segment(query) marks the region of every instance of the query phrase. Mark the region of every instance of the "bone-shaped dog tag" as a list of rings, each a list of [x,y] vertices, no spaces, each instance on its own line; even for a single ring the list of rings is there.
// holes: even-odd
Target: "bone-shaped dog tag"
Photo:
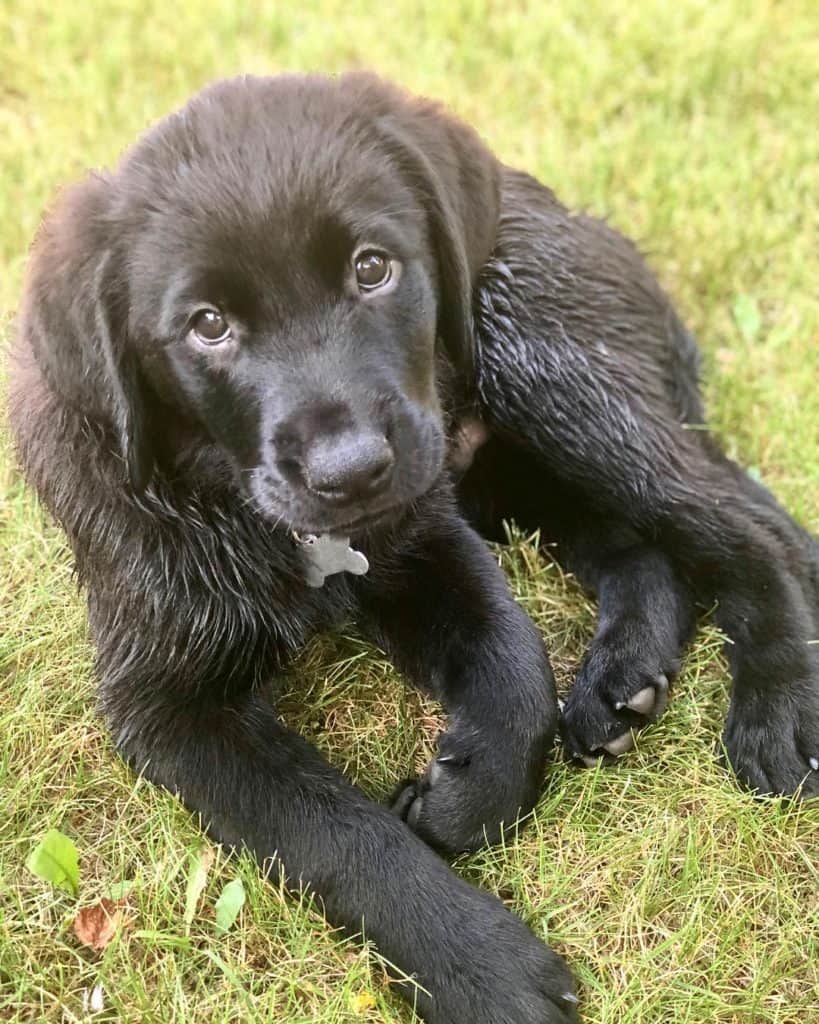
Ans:
[[[349,572],[355,575],[365,575],[369,568],[368,560],[363,553],[350,547],[350,538],[327,534],[317,535],[310,534],[297,539],[305,559],[306,581],[309,586],[316,588],[323,586],[326,577],[342,572]]]

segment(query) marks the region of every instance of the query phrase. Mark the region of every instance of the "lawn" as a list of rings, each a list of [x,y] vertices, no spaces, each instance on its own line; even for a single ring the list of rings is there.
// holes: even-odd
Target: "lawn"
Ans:
[[[501,157],[538,175],[570,203],[602,215],[639,241],[703,345],[710,419],[730,453],[752,468],[808,527],[819,533],[819,15],[814,0],[479,2],[363,4],[359,0],[269,3],[204,0],[3,0],[0,10],[0,328],[5,348],[21,286],[27,247],[53,191],[91,166],[109,164],[137,133],[208,80],[239,71],[372,67],[421,92],[439,97],[476,125]],[[24,490],[5,434],[0,449],[0,1019],[9,1021],[248,1022],[410,1022],[412,1014],[390,989],[376,955],[338,938],[309,904],[286,896],[245,858],[215,857],[193,912],[185,914],[188,877],[204,842],[196,823],[172,797],[137,780],[116,758],[93,708],[92,653],[65,543]],[[616,768],[586,771],[555,763],[536,811],[506,847],[460,860],[456,869],[499,895],[566,956],[576,970],[587,1024],[814,1024],[819,1021],[819,807],[753,799],[738,789],[714,755],[730,684],[717,631],[704,621],[666,715]],[[351,635],[319,640],[292,670],[284,713],[372,796],[381,798],[424,757],[439,722],[438,709],[404,688],[388,664]],[[561,685],[568,686],[593,626],[594,606],[527,538],[497,552],[517,595],[545,633]],[[80,898],[53,889],[23,867],[32,846],[53,826],[70,835],[80,849]],[[124,926],[103,953],[81,947],[71,931],[72,917],[123,881],[131,881]],[[234,927],[224,936],[214,928],[213,905],[228,880],[243,880],[248,899]]]

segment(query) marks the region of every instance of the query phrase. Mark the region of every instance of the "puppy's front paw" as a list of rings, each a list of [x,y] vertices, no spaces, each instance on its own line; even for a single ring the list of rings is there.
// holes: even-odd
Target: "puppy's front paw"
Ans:
[[[419,1008],[428,1024],[577,1024],[577,1000],[571,976],[563,960],[539,939],[498,901],[483,894],[476,894],[475,904],[464,927],[450,937],[451,945],[447,954],[440,959],[439,969],[427,980],[430,998],[421,1000]]]
[[[518,741],[505,734],[455,726],[440,737],[438,753],[421,777],[404,784],[395,795],[391,809],[435,849],[450,855],[498,842],[505,827],[509,827],[534,805],[545,752],[545,743]]]
[[[750,701],[734,695],[723,735],[723,743],[730,763],[737,775],[747,786],[761,795],[798,795],[804,797],[819,797],[819,693],[806,692],[802,701],[791,699],[794,694],[779,694]]]

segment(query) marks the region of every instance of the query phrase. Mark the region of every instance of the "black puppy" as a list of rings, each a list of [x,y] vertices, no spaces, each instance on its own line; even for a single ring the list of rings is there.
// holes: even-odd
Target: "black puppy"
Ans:
[[[571,215],[535,180],[499,165],[470,130],[429,103],[414,100],[370,76],[241,78],[211,87],[148,132],[112,174],[93,176],[63,196],[37,239],[22,311],[12,389],[12,422],[27,475],[69,536],[87,592],[104,712],[119,750],[140,772],[182,795],[220,840],[279,858],[288,878],[318,892],[330,919],[374,939],[389,960],[420,981],[419,1010],[437,1024],[531,1024],[574,1019],[572,988],[563,964],[497,901],[459,880],[433,852],[475,848],[532,806],[557,720],[553,680],[543,645],[476,532],[497,536],[504,517],[537,528],[600,598],[600,627],[563,713],[564,747],[580,761],[622,753],[638,727],[660,713],[693,623],[695,599],[718,600],[718,619],[730,638],[735,687],[724,745],[738,773],[758,791],[819,793],[819,604],[819,547],[762,489],[725,458],[702,429],[695,346],[632,245],[595,219]],[[434,763],[396,799],[398,816],[368,801],[277,719],[269,685],[283,661],[316,630],[349,618],[385,649],[410,680],[439,696],[451,716]]]

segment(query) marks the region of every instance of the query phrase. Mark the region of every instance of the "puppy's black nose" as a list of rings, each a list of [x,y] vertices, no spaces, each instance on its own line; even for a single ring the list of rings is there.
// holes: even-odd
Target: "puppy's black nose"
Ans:
[[[358,500],[369,499],[383,492],[391,481],[394,465],[394,453],[386,437],[374,432],[344,431],[338,434],[318,436],[309,446],[303,459],[303,471],[307,487],[324,500],[336,504],[344,504]]]

